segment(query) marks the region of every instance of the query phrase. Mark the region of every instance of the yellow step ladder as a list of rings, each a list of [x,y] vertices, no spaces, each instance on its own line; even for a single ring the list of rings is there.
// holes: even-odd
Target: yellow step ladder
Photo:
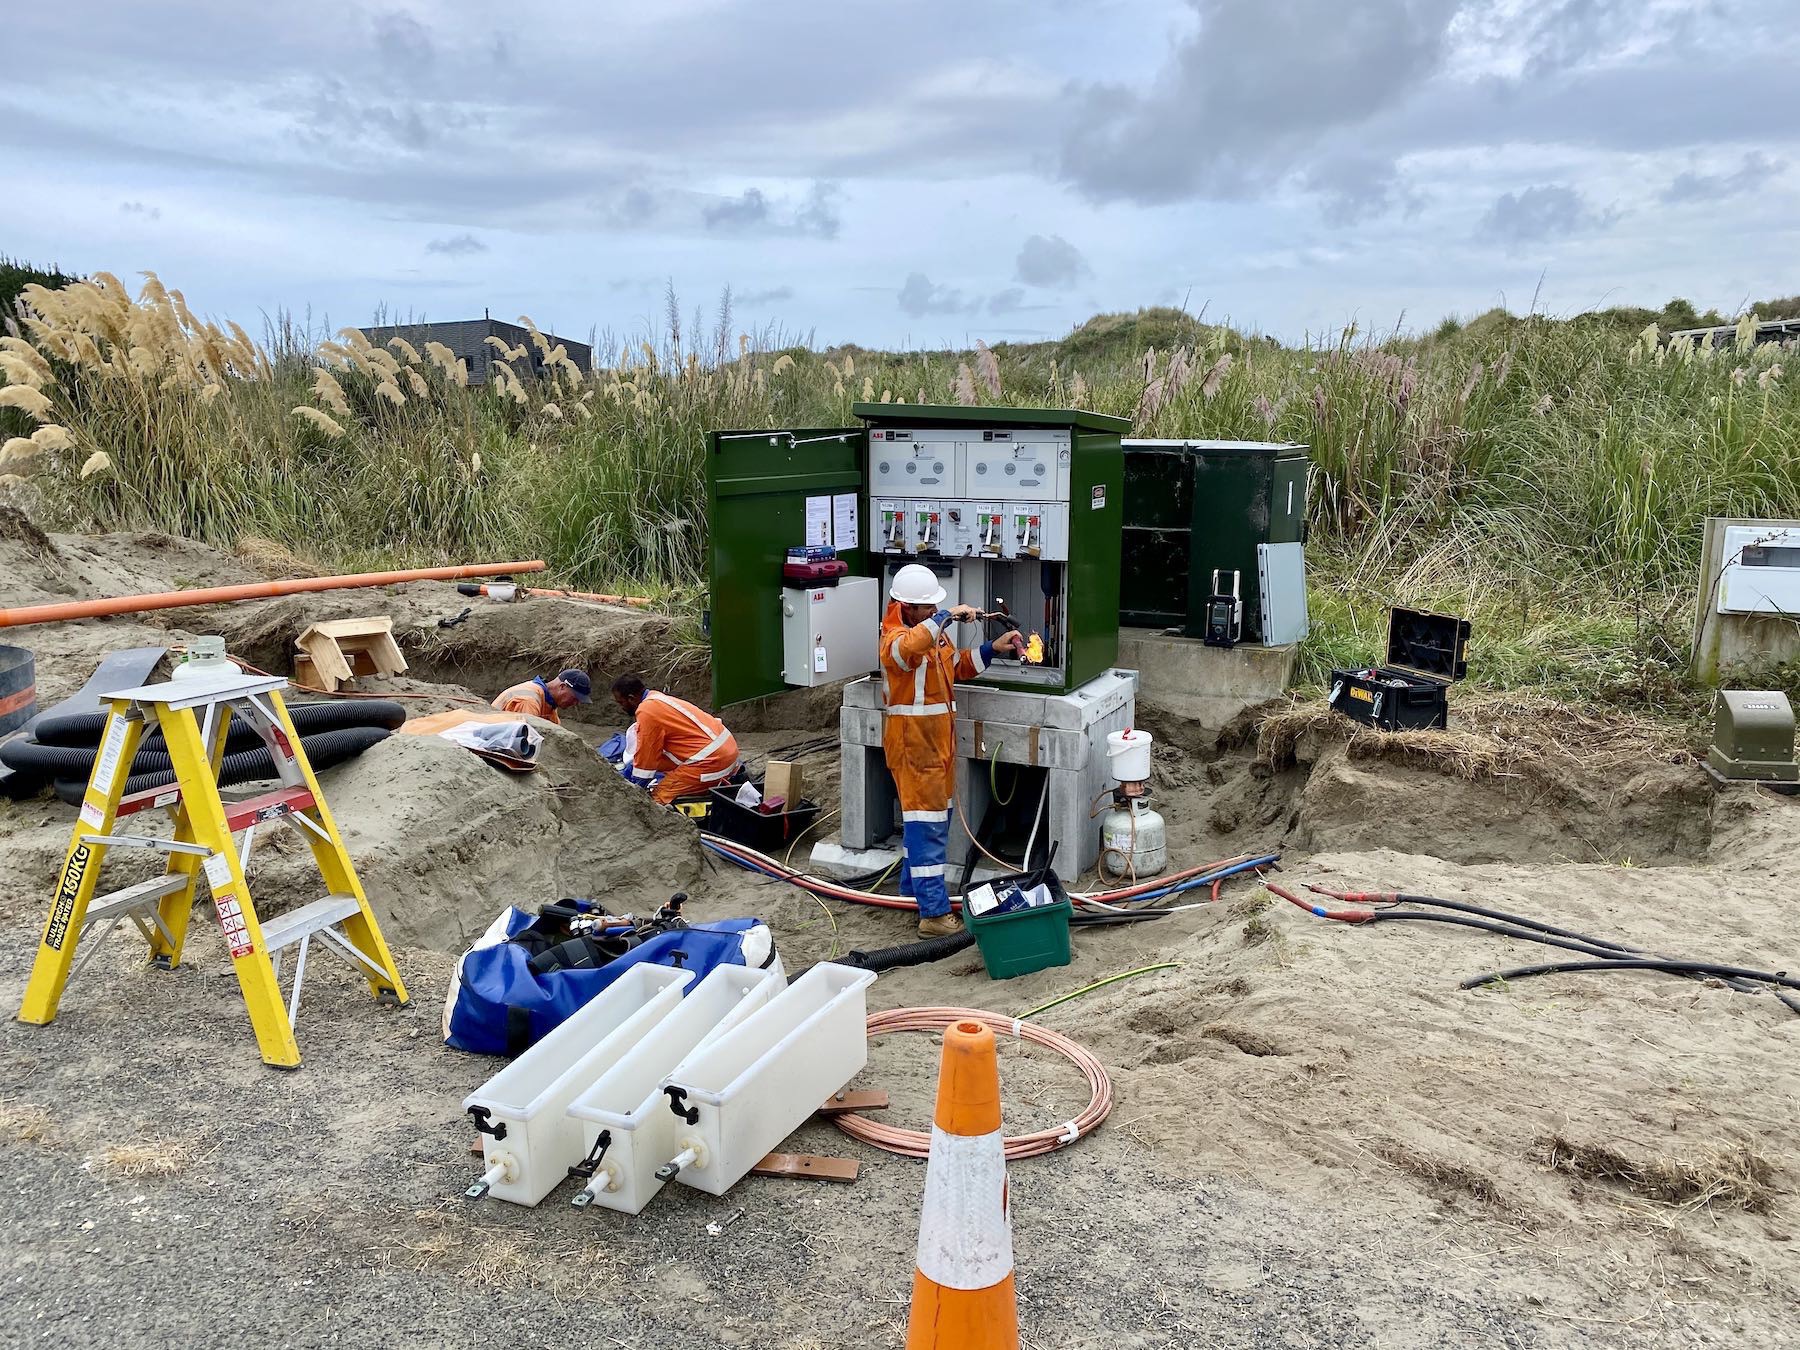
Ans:
[[[408,997],[282,699],[285,678],[231,673],[136,687],[101,695],[110,712],[18,1018],[39,1026],[54,1020],[65,987],[110,933],[128,918],[144,934],[152,963],[170,970],[180,963],[198,876],[206,877],[263,1059],[272,1066],[297,1069],[301,1061],[293,1031],[312,938],[359,967],[378,999],[404,1006]],[[245,874],[254,838],[260,825],[289,822],[308,843],[328,893],[323,898],[264,922],[255,913]],[[224,802],[217,782],[232,718],[244,718],[271,753],[280,787],[248,800]],[[152,849],[168,855],[164,875],[96,897],[97,878],[110,851],[117,848]],[[160,730],[177,781],[127,794],[130,767],[152,720]],[[175,823],[172,838],[115,832],[120,821],[153,809],[167,809]],[[284,1002],[279,978],[289,947],[297,955],[289,996]]]

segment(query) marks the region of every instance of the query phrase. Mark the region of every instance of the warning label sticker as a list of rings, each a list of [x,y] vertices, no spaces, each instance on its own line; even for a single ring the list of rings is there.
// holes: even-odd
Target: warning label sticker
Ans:
[[[215,894],[215,904],[223,933],[234,959],[249,955],[255,950],[249,937],[243,913],[234,894],[227,892],[222,894]]]
[[[1105,484],[1093,486],[1091,493],[1091,510],[1097,510],[1104,509],[1107,500]]]
[[[228,889],[231,884],[229,861],[224,855],[215,853],[205,859],[203,866],[209,885],[215,894]]]
[[[93,772],[92,783],[110,792],[119,769],[128,725],[122,717],[114,715],[109,718],[106,734]]]
[[[71,852],[61,876],[44,937],[44,945],[52,950],[61,951],[64,945],[72,918],[76,899],[93,853],[87,844],[80,844]]]
[[[91,801],[84,800],[79,813],[82,823],[93,828],[100,828],[103,823],[105,814],[103,808]]]

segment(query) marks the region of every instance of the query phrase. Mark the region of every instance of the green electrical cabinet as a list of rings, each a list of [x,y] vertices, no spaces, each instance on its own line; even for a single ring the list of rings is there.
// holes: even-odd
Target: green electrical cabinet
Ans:
[[[1121,438],[1128,421],[1077,410],[858,403],[859,428],[713,432],[707,467],[714,706],[720,707],[781,691],[803,681],[783,677],[795,645],[782,626],[799,597],[829,606],[840,598],[812,591],[783,600],[776,590],[789,547],[832,542],[853,577],[875,578],[884,599],[889,576],[901,565],[921,562],[940,574],[950,603],[1009,612],[1022,630],[1043,638],[1046,659],[1039,665],[999,663],[983,682],[1026,690],[1065,693],[1113,666],[1117,657],[1124,472]],[[847,667],[822,637],[817,648],[833,679],[861,672]],[[981,630],[972,626],[959,629],[958,642],[971,646]],[[866,622],[879,629],[881,599]]]
[[[1125,626],[1179,629],[1185,636],[1203,637],[1213,571],[1238,573],[1243,610],[1242,641],[1262,640],[1258,545],[1303,542],[1306,531],[1309,456],[1306,446],[1284,443],[1180,440],[1127,440],[1122,443],[1125,463],[1125,502],[1120,619]]]

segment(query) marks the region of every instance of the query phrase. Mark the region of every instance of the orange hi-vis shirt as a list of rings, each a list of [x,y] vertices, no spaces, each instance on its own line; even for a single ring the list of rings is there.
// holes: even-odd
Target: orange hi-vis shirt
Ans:
[[[544,685],[535,680],[530,680],[508,688],[492,701],[491,707],[499,711],[529,714],[560,725],[558,710],[552,702]]]
[[[738,744],[720,719],[690,703],[659,691],[647,692],[636,712],[637,744],[632,766],[639,773],[663,772],[666,776],[656,785],[653,795],[662,802],[712,787],[730,777],[739,760]]]
[[[899,604],[891,602],[883,619],[880,654],[885,704],[884,752],[904,811],[943,810],[949,806],[952,794],[954,758],[953,685],[958,680],[972,680],[987,668],[981,649],[958,650],[946,639],[936,617],[910,627],[902,621]]]

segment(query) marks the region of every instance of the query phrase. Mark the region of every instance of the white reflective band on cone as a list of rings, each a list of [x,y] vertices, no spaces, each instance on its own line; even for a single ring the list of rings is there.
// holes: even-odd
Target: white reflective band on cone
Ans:
[[[916,1263],[919,1273],[941,1287],[969,1290],[988,1288],[1003,1281],[1014,1268],[1002,1132],[972,1137],[949,1134],[933,1125]]]

